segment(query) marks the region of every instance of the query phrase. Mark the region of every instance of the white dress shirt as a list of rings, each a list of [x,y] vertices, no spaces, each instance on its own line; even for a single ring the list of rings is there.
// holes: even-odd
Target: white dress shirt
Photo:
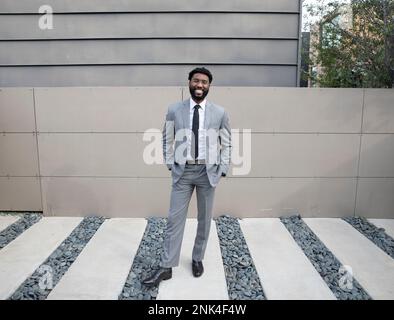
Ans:
[[[195,102],[191,97],[190,99],[190,123],[189,121],[190,127],[190,133],[188,138],[187,155],[187,160],[194,160],[191,155],[191,139],[192,129],[194,110],[195,105],[200,105],[201,108],[198,109],[199,113],[199,124],[198,151],[198,155],[197,159],[200,160],[206,160],[205,154],[206,148],[205,139],[206,141],[205,134],[204,123],[205,119],[205,115],[206,99],[205,99],[200,103],[199,104]]]

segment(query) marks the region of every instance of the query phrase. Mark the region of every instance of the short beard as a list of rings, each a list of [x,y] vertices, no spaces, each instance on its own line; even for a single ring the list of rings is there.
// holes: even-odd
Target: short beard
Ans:
[[[209,93],[209,89],[208,88],[205,92],[205,90],[203,90],[203,95],[201,97],[197,97],[194,93],[195,89],[192,89],[189,85],[189,91],[193,100],[199,100],[203,101],[208,94]]]

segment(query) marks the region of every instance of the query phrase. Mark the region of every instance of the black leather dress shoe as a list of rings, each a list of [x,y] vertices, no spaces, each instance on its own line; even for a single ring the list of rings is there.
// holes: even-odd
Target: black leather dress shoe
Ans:
[[[172,278],[172,268],[161,268],[154,273],[154,274],[147,278],[142,281],[143,284],[147,286],[158,286],[161,281],[163,280],[167,280]]]
[[[194,277],[199,277],[203,274],[204,270],[204,268],[202,262],[203,261],[196,261],[192,260],[192,270]]]

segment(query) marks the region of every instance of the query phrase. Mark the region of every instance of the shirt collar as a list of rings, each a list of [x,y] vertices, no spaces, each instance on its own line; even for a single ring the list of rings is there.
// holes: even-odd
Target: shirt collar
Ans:
[[[207,102],[206,97],[202,102],[198,104],[199,106],[200,105],[202,110],[204,111],[205,110],[206,102]],[[197,104],[191,97],[190,100],[190,109],[193,110],[195,105],[198,105]]]

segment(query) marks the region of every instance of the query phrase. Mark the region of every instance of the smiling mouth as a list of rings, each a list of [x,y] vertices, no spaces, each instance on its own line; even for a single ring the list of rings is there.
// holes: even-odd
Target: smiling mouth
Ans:
[[[203,94],[203,90],[197,89],[194,91],[196,93],[194,94],[201,95]]]

